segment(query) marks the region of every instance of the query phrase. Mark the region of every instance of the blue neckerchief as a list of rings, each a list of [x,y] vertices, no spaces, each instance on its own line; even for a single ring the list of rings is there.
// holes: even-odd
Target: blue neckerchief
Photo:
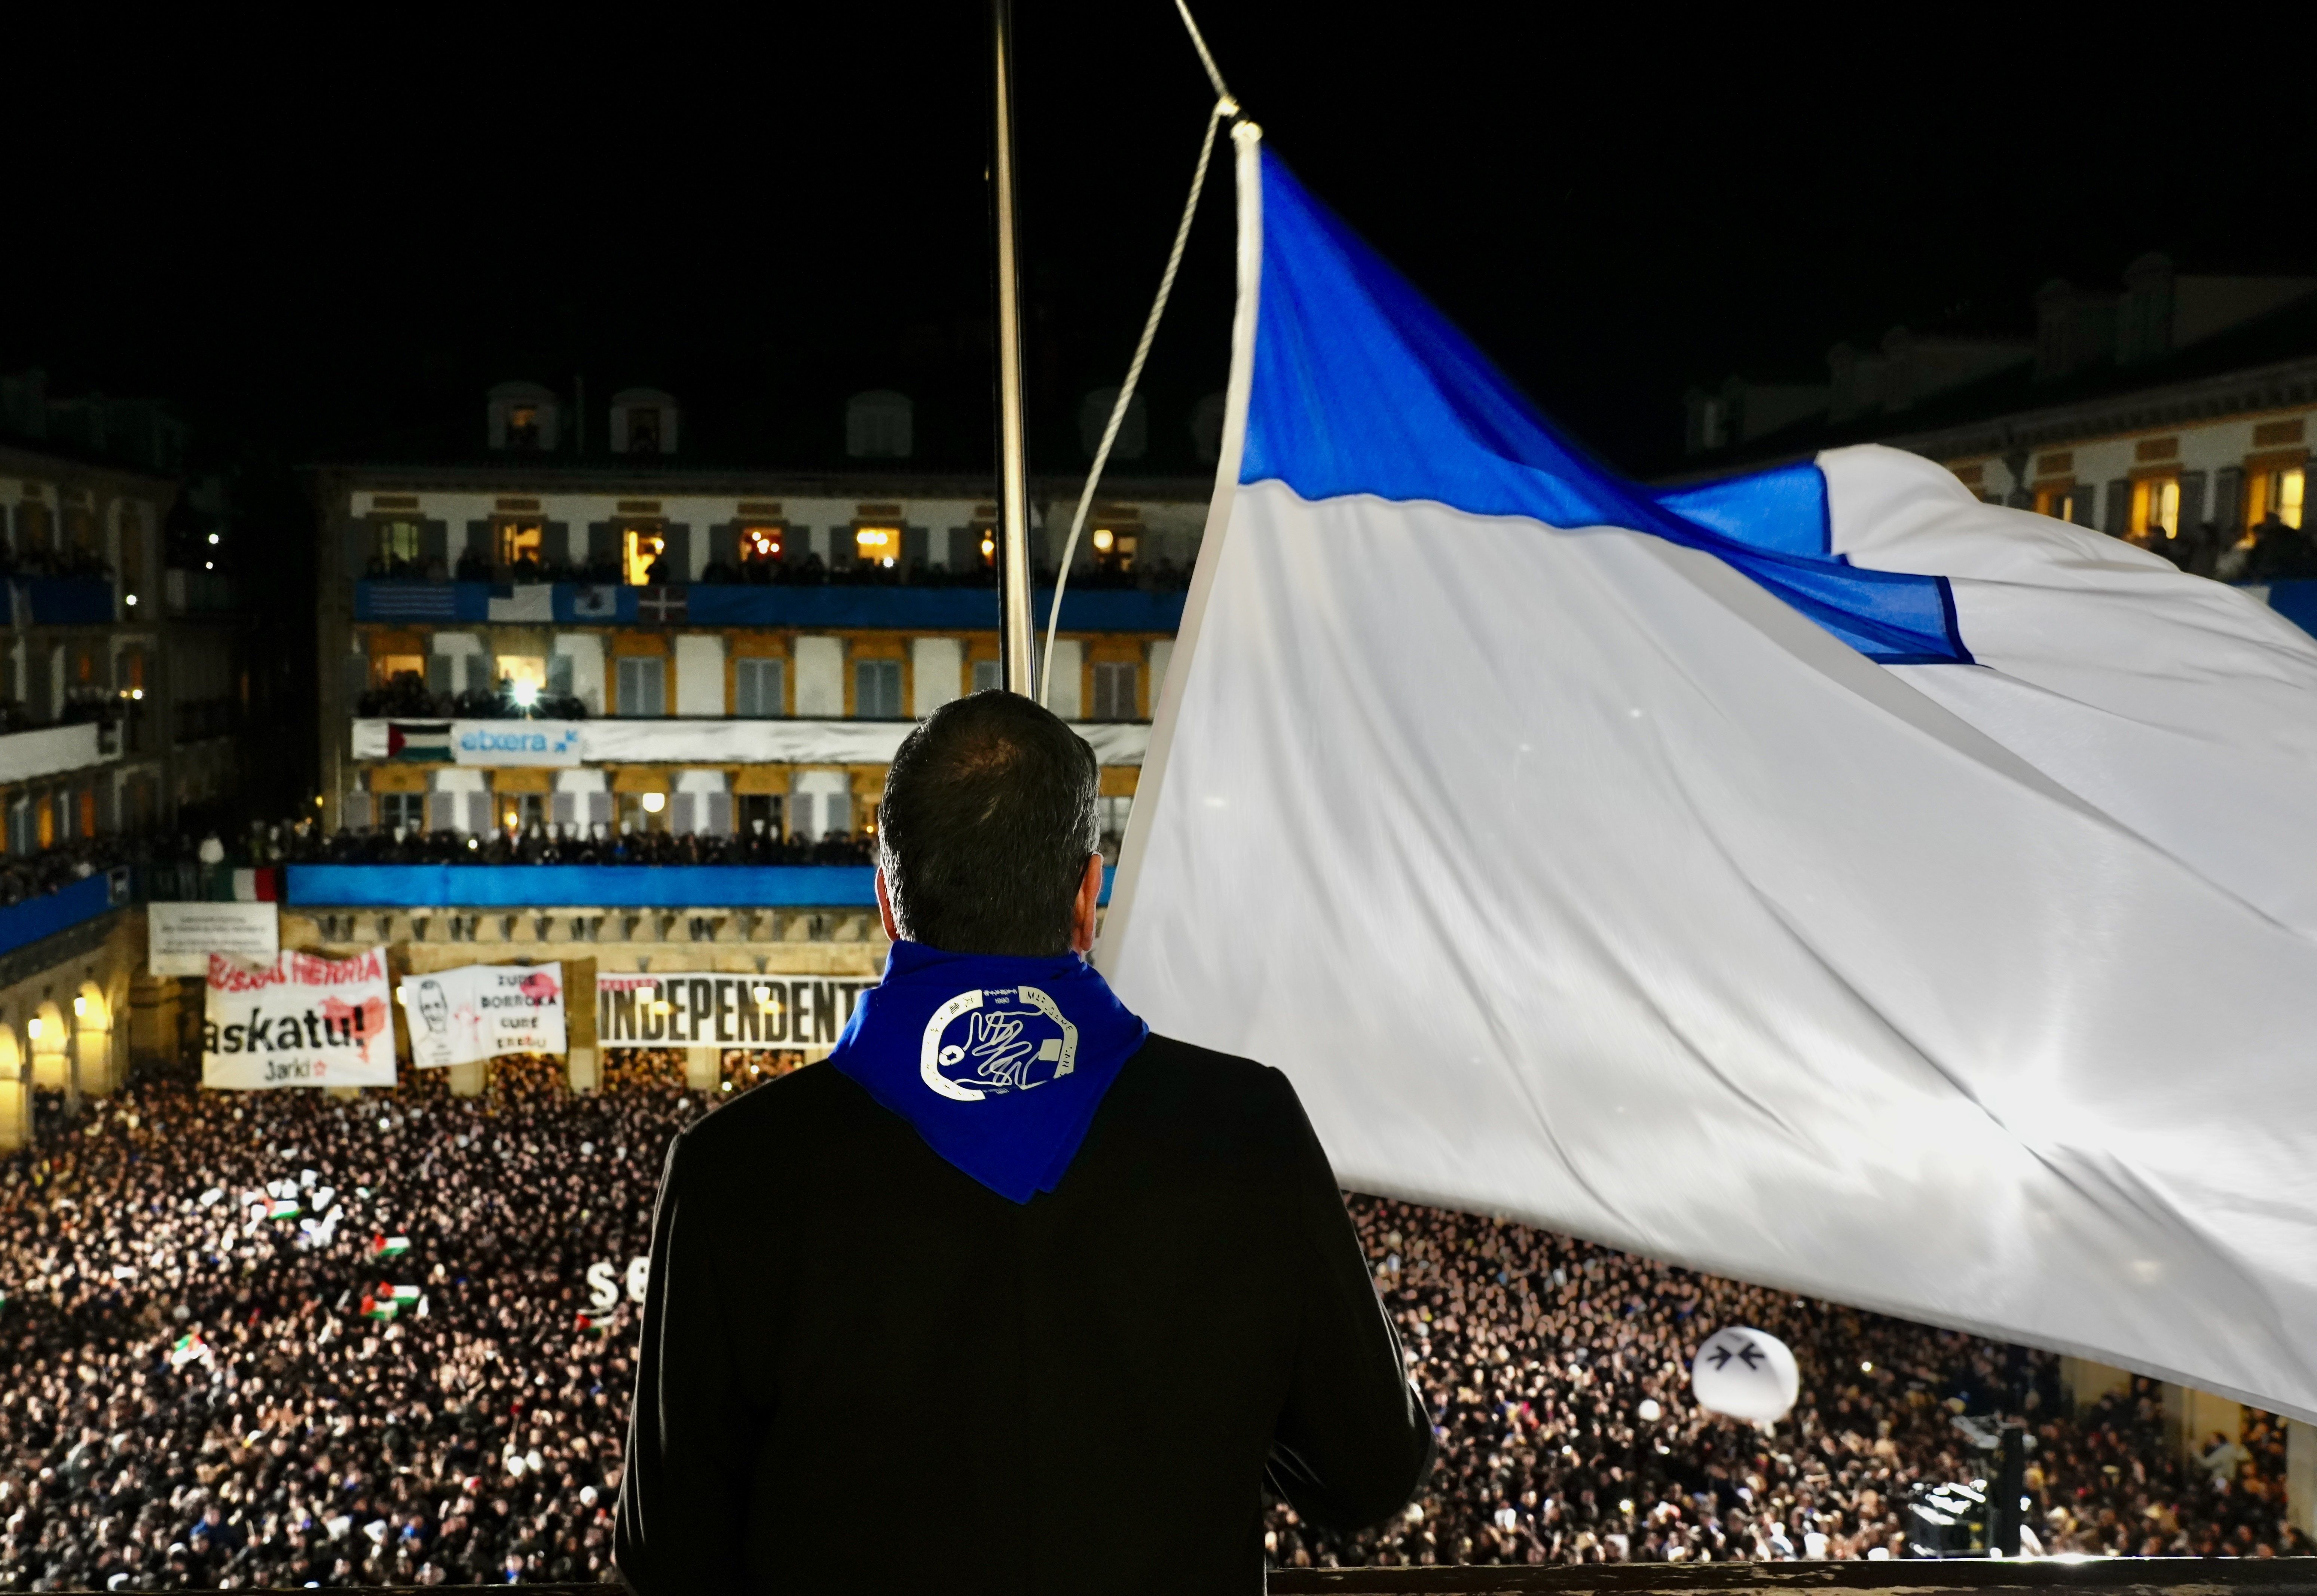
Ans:
[[[1120,1003],[1102,977],[1076,954],[1035,958],[945,953],[908,941],[893,943],[881,985],[863,994],[828,1061],[914,1128],[936,1155],[1015,1204],[1055,1189],[1075,1156],[1108,1087],[1150,1032],[1146,1024]]]

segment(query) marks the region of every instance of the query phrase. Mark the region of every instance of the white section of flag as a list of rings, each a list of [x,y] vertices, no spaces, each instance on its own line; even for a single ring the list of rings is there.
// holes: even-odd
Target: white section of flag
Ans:
[[[1160,1030],[1284,1068],[1349,1186],[1521,1218],[1723,1274],[2086,1355],[2317,1418],[2317,854],[2289,841],[2317,807],[2317,646],[2257,603],[2089,534],[1979,503],[1931,464],[1882,450],[1826,456],[1837,548],[1864,565],[1948,574],[1973,666],[1877,666],[1712,556],[1642,535],[1355,497],[1308,503],[1277,482],[1239,487],[1206,542],[1100,958],[1124,1000]]]

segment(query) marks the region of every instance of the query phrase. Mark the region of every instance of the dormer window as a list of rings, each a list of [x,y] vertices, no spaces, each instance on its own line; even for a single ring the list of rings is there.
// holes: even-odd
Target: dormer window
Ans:
[[[612,452],[630,457],[649,458],[676,453],[679,415],[674,397],[657,389],[627,389],[614,395],[611,404],[609,437]]]
[[[559,430],[559,405],[553,391],[535,383],[515,382],[501,384],[489,392],[488,406],[488,444],[492,450],[527,452],[551,452],[558,447]]]

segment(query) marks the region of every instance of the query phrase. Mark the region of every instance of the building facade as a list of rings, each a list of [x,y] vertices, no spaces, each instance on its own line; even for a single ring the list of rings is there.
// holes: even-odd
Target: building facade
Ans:
[[[1941,344],[1895,329],[1873,357],[1841,344],[1829,355],[1829,382],[1819,388],[1730,381],[1689,394],[1685,477],[1806,458],[1822,448],[1875,441],[1938,460],[1982,499],[2055,516],[2155,548],[2191,571],[2243,583],[2294,583],[2317,575],[2304,512],[2313,429],[2317,429],[2317,278],[2183,275],[2160,255],[2134,261],[2114,292],[2048,282],[2035,298],[2033,337],[1947,339],[1949,359],[1927,362],[1922,351]],[[2300,620],[2301,594],[2280,586],[2271,601]]]

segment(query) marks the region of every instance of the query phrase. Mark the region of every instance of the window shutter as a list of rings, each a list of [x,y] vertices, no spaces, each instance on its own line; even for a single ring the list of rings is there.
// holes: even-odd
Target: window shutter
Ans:
[[[541,556],[542,563],[549,566],[568,566],[570,559],[570,529],[568,522],[548,521],[543,527]]]
[[[550,697],[573,697],[574,667],[572,655],[554,651],[549,655],[546,668],[546,691]]]
[[[591,826],[599,824],[609,825],[613,816],[613,796],[607,791],[599,791],[586,794],[586,821]]]
[[[2224,467],[2214,474],[2214,491],[2211,521],[2224,533],[2233,533],[2241,524],[2243,517],[2243,469],[2240,467]]]
[[[431,831],[455,830],[458,794],[435,792],[426,795],[425,809],[427,828]]]
[[[461,553],[472,555],[487,564],[496,564],[496,550],[492,548],[491,528],[488,520],[471,520],[465,522],[466,534]]]
[[[2182,472],[2179,481],[2178,517],[2175,531],[2180,533],[2188,533],[2207,519],[2205,507],[2206,473],[2200,471]]]
[[[550,820],[559,826],[568,827],[577,823],[578,795],[562,791],[551,793],[550,810]]]
[[[420,543],[422,562],[440,562],[447,566],[449,562],[447,522],[429,520],[422,523]]]
[[[431,652],[426,657],[425,669],[425,684],[430,693],[441,694],[452,691],[452,671],[454,661],[452,656]]]
[[[691,581],[693,568],[690,558],[691,528],[687,523],[673,523],[665,528],[663,558],[670,574],[670,584],[685,584]]]
[[[852,823],[852,799],[848,793],[829,793],[822,796],[822,830],[824,834],[834,831],[850,831]]]
[[[669,829],[672,834],[682,835],[693,833],[698,829],[695,822],[696,795],[686,792],[676,792],[670,796],[668,809]]]
[[[2128,534],[2132,485],[2128,479],[2116,479],[2109,483],[2106,491],[2104,529],[2109,535],[2121,538]]]
[[[488,792],[470,792],[463,795],[466,823],[463,829],[470,833],[488,833],[494,828],[493,795]]]
[[[730,793],[719,792],[706,795],[706,817],[704,830],[718,836],[728,836],[733,832],[733,801]]]
[[[900,557],[901,567],[904,571],[926,563],[929,558],[929,528],[904,525]]]
[[[2095,485],[2080,482],[2071,494],[2071,519],[2074,523],[2088,528],[2098,525],[2095,512],[2098,489]]]
[[[367,791],[357,790],[344,795],[341,808],[342,824],[344,827],[358,829],[366,828],[372,825],[371,796]]]

